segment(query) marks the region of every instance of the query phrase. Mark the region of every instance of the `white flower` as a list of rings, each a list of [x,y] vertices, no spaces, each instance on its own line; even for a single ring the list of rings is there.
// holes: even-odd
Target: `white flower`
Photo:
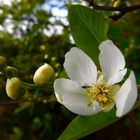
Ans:
[[[102,42],[99,48],[100,50],[99,59],[102,71],[103,72],[97,72],[97,68],[93,61],[82,51],[80,49],[73,47],[65,56],[64,67],[70,79],[66,79],[62,78],[60,79],[56,79],[54,83],[55,94],[58,101],[71,111],[77,114],[84,115],[90,115],[95,114],[101,111],[108,111],[112,109],[116,105],[117,110],[115,115],[119,117],[129,112],[133,106],[137,98],[137,90],[135,76],[132,70],[129,76],[121,86],[120,83],[123,79],[127,71],[125,67],[125,61],[124,57],[118,48],[114,45],[112,41],[107,40]]]

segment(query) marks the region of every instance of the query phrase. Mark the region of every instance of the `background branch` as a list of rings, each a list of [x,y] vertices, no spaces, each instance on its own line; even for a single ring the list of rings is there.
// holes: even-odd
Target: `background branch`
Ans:
[[[120,13],[119,14],[115,14],[115,15],[109,17],[111,18],[115,21],[116,21],[124,15],[129,12],[135,11],[136,10],[140,10],[140,3],[139,5],[129,6],[126,5],[119,7],[103,6],[97,5],[97,4],[92,1],[94,0],[86,0],[84,1],[88,2],[89,6],[93,7],[93,9],[98,10],[113,11],[119,11]]]

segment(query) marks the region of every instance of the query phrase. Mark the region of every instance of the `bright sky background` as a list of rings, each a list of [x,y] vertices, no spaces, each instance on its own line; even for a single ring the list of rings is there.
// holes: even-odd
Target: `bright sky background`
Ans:
[[[47,11],[51,11],[54,17],[53,17],[49,19],[52,23],[56,21],[54,20],[61,20],[62,23],[66,25],[68,25],[68,22],[66,18],[67,16],[67,9],[61,8],[62,9],[58,8],[64,5],[64,2],[56,2],[56,0],[50,0],[49,3],[53,5],[57,5],[57,7],[55,7],[51,8],[49,5],[47,0],[46,1],[41,7],[41,9],[45,10],[47,13]],[[58,34],[61,34],[63,29],[62,26],[58,25],[54,26],[49,26],[49,30],[45,29],[44,28],[44,33],[47,35],[51,36],[54,32]],[[6,19],[5,22],[6,31],[10,33],[14,32],[13,31],[12,28],[13,28],[13,24],[11,23],[10,19]],[[0,0],[0,4],[4,4],[10,6],[12,1],[21,1],[19,0]],[[0,24],[0,30],[4,30],[2,26]],[[24,28],[26,29],[25,26]]]
[[[0,0],[0,3],[7,5],[10,5],[12,1],[15,1],[13,0]],[[16,1],[17,1],[18,0],[16,0]]]
[[[47,12],[47,11],[51,11],[51,12],[53,16],[52,18],[51,16],[50,20],[49,18],[50,22],[55,23],[56,20],[60,20],[63,24],[68,25],[67,16],[68,12],[66,8],[60,8],[64,5],[64,1],[58,2],[56,0],[52,0],[48,1],[46,0],[46,2],[40,7]],[[45,28],[44,32],[46,35],[51,36],[54,32],[58,34],[62,34],[63,28],[61,25],[54,25],[56,26],[51,27],[53,26],[49,26],[49,30],[46,30]],[[53,7],[53,8],[48,5],[52,4],[50,5],[57,5]]]
[[[64,25],[68,25],[67,17],[68,13],[67,9],[63,7],[63,9],[62,6],[67,2],[61,1],[57,2],[56,0],[46,0],[46,1],[40,8],[47,12],[50,11],[52,12],[53,17],[52,17],[49,19],[51,23],[55,23],[56,20],[60,20]],[[61,25],[57,25],[53,26],[49,25],[48,28],[50,29],[44,29],[43,33],[47,35],[48,36],[50,36],[54,34],[54,33],[58,34],[62,34],[63,28]],[[0,24],[0,30],[7,30],[5,31],[11,34],[13,33],[14,22],[13,24],[11,21],[12,17],[10,18],[8,17],[5,21],[5,28],[3,28]],[[0,0],[0,4],[4,4],[10,6],[12,1],[17,1],[17,2],[21,0]],[[21,22],[21,26],[23,30],[26,30],[26,23],[22,24]],[[49,6],[50,4],[55,6],[53,8]],[[68,0],[64,0],[66,1]]]

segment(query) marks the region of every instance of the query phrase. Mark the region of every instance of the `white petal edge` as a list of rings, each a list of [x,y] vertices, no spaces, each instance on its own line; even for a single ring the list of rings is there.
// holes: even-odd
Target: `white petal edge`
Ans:
[[[68,109],[74,113],[81,115],[90,115],[95,114],[100,111],[101,111],[99,107],[97,106],[98,105],[94,106],[94,108],[90,106],[90,107],[88,106],[89,102],[89,100],[88,96],[84,93],[85,89],[82,88],[77,82],[67,79],[62,78],[60,79],[55,80],[54,85],[55,94],[58,102],[62,104]]]
[[[75,47],[73,47],[73,49],[72,47],[68,53],[66,53],[65,58],[64,67],[70,79],[77,82],[82,86],[91,86],[93,82],[94,83],[95,83],[97,78],[97,70],[96,66],[89,56],[87,55],[81,50]]]
[[[129,112],[135,103],[138,95],[137,94],[137,89],[135,76],[133,71],[132,70],[128,78],[123,84],[118,92],[115,97],[116,106],[117,110],[116,112],[116,116],[120,117],[124,115]]]
[[[63,105],[72,112],[79,115],[86,116],[93,115],[101,111],[103,110],[96,104],[95,104],[93,108],[89,107],[79,103],[77,104],[73,104],[66,102],[64,102]]]
[[[104,75],[107,80],[108,80],[108,84],[113,84],[117,83],[121,81],[125,75],[127,71],[128,70],[124,68],[125,66],[125,59],[123,55],[119,49],[115,46],[111,40],[105,40],[107,41],[103,41],[100,45],[99,48],[101,52],[100,51],[99,58],[100,64]]]

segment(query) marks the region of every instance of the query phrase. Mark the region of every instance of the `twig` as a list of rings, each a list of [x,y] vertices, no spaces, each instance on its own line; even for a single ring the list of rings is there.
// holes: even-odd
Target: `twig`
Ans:
[[[129,12],[140,9],[140,4],[138,5],[131,6],[119,7],[103,6],[100,6],[96,4],[91,0],[84,0],[86,1],[90,4],[88,5],[91,6],[96,10],[103,10],[116,11],[122,11]]]
[[[113,16],[108,16],[115,21],[119,20],[122,16],[123,16],[127,13],[124,11],[122,11],[122,12],[118,14],[114,14]]]
[[[140,10],[140,3],[139,5],[129,6],[116,7],[106,6],[100,6],[93,2],[93,0],[84,0],[90,4],[88,5],[93,7],[93,9],[98,10],[113,11],[119,11],[120,13],[119,14],[115,14],[115,15],[109,17],[111,18],[115,21],[122,17],[124,15],[129,12],[131,12],[135,10]]]

